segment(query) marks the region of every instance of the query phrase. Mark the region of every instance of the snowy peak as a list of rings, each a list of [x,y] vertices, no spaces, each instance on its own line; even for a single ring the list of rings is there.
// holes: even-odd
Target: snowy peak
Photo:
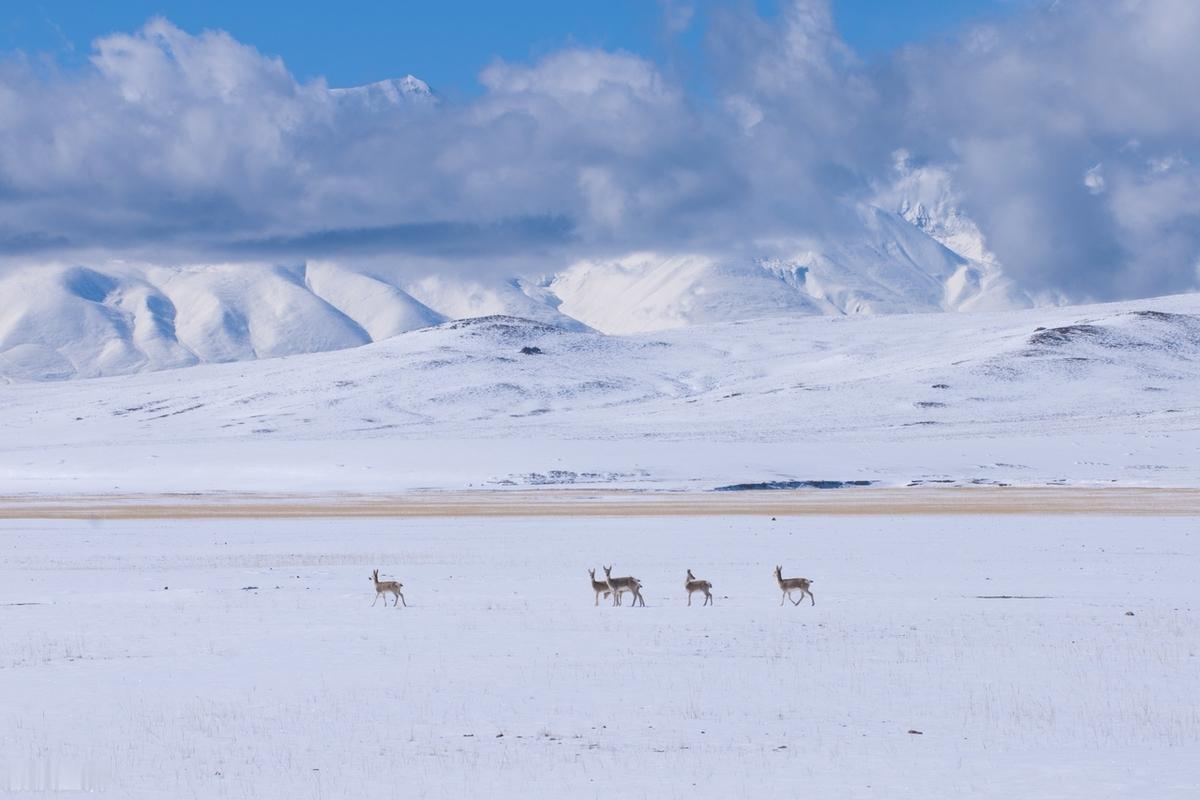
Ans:
[[[974,221],[962,210],[959,196],[953,185],[953,176],[948,169],[933,165],[915,165],[906,151],[900,150],[894,154],[894,182],[877,193],[875,204],[892,211],[928,236],[969,261],[998,266],[997,258],[987,249],[982,232]]]
[[[387,79],[361,86],[331,89],[330,92],[339,102],[359,105],[368,109],[377,110],[400,106],[406,103],[434,100],[434,96],[427,83],[410,74],[398,79]]]
[[[964,265],[946,281],[946,306],[958,310],[1002,310],[1035,306],[1034,299],[1006,276],[996,256],[988,249],[981,228],[962,210],[960,197],[954,186],[952,173],[942,166],[914,164],[905,150],[894,153],[894,181],[876,194],[875,203],[884,210],[892,212],[914,228],[962,258]],[[1061,304],[1061,298],[1045,297],[1040,304]]]
[[[859,230],[838,243],[798,242],[787,255],[755,260],[719,259],[701,255],[667,255],[640,253],[616,259],[579,261],[556,276],[548,285],[562,312],[606,333],[631,333],[782,314],[857,314],[976,310],[1003,310],[1029,307],[1031,303],[995,266],[975,261],[951,250],[895,213],[873,206],[862,206],[858,214]]]
[[[823,305],[756,263],[721,262],[701,255],[666,256],[644,253],[613,260],[578,262],[555,277],[547,287],[561,302],[559,310],[591,327],[609,334],[624,334],[684,327],[693,324],[793,313],[818,314],[827,312]]]

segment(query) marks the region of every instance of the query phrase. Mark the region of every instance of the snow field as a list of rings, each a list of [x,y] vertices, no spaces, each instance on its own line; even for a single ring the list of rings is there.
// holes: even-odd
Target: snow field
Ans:
[[[10,797],[24,797],[55,776],[63,789],[80,775],[115,797],[334,798],[373,792],[416,797],[485,791],[490,797],[600,796],[711,797],[779,791],[839,797],[1194,797],[1200,785],[1200,635],[1193,592],[1200,536],[1192,518],[941,517],[502,519],[277,520],[91,523],[6,521],[0,524],[0,746],[8,761]],[[648,609],[594,607],[586,570],[604,563],[642,580]],[[771,569],[812,578],[817,606],[781,607]],[[371,608],[373,568],[403,583],[410,608]],[[687,607],[682,581],[687,567],[714,584],[715,608]],[[1042,599],[978,599],[982,595],[1026,595]]]
[[[934,482],[1159,486],[1200,486],[1196,449],[1200,435],[1200,294],[1133,303],[989,314],[774,318],[625,338],[564,331],[526,319],[493,318],[451,323],[349,350],[91,380],[0,386],[0,494],[242,490],[387,492],[411,489],[570,483],[651,488],[700,488],[772,480],[871,480],[887,485]]]

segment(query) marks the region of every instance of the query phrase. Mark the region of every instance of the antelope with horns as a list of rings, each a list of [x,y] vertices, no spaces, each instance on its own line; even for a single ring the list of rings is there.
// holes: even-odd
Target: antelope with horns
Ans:
[[[373,608],[380,597],[383,596],[386,604],[386,594],[389,593],[394,596],[394,607],[403,602],[406,608],[407,604],[401,591],[403,584],[397,581],[379,581],[379,569],[374,569],[372,575],[372,579],[374,583],[377,593],[372,605]]]
[[[604,566],[607,587],[613,592],[614,599],[613,606],[621,606],[621,592],[630,591],[633,595],[632,605],[635,606],[639,604],[644,607],[645,603],[640,591],[642,584],[638,579],[629,576],[614,578],[611,575],[612,566]]]
[[[595,569],[589,569],[592,587],[595,594],[595,601],[594,605],[598,607],[598,602],[602,594],[606,598],[610,597],[612,591],[607,583],[602,581],[595,580]]]
[[[801,593],[799,600],[793,601],[793,605],[799,605],[807,593],[813,606],[815,606],[815,600],[810,589],[811,581],[806,578],[782,578],[782,566],[775,566],[775,577],[782,592],[781,605],[782,606],[785,598],[791,601],[791,593],[798,589]]]
[[[712,585],[709,581],[696,579],[691,570],[688,568],[684,586],[688,593],[688,598],[687,605],[691,607],[692,601],[692,595],[696,592],[702,592],[705,597],[704,605],[714,604],[711,592]]]

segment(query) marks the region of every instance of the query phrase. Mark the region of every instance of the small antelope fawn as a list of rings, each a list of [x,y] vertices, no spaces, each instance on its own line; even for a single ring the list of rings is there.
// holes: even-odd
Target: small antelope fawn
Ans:
[[[407,604],[401,591],[403,584],[397,581],[379,581],[379,569],[374,569],[371,577],[375,586],[377,594],[371,606],[374,607],[380,597],[383,596],[386,604],[386,598],[385,594],[389,593],[394,595],[394,607],[402,602],[406,608]]]
[[[589,569],[592,587],[595,594],[595,601],[594,605],[597,606],[602,593],[605,598],[611,597],[612,591],[606,582],[595,580],[595,569]]]
[[[696,592],[702,592],[705,597],[704,605],[714,604],[711,592],[712,585],[709,581],[696,579],[691,570],[688,568],[684,586],[688,594],[687,606],[692,606],[692,595]]]
[[[613,592],[614,598],[613,606],[621,606],[621,592],[630,591],[633,595],[632,605],[636,606],[640,603],[644,608],[645,604],[640,591],[642,583],[637,579],[629,576],[616,578],[611,577],[611,566],[605,566],[604,570],[608,588]]]
[[[793,605],[797,606],[802,602],[803,598],[807,593],[813,606],[815,606],[815,599],[810,589],[811,581],[806,578],[782,578],[782,566],[775,566],[775,576],[782,593],[781,601],[780,605],[782,606],[785,598],[791,601],[791,593],[798,589],[801,593],[799,600],[793,601]]]

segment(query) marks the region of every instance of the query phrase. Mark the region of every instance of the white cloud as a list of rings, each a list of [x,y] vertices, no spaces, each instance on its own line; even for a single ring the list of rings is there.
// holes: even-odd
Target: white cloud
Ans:
[[[1014,15],[1005,23],[972,28],[950,44],[910,47],[885,64],[863,65],[838,37],[826,0],[794,0],[769,22],[747,10],[710,11],[706,91],[698,96],[646,58],[628,53],[568,48],[531,63],[494,63],[481,73],[482,95],[472,100],[435,102],[395,81],[350,94],[296,80],[282,63],[221,32],[187,33],[158,18],[137,31],[99,38],[87,69],[53,72],[17,56],[0,63],[0,252],[93,248],[113,255],[205,251],[301,255],[348,248],[409,257],[454,259],[549,258],[560,264],[597,253],[640,248],[710,253],[814,236],[836,237],[857,203],[898,196],[888,185],[917,179],[894,170],[895,153],[962,207],[945,211],[975,235],[1028,288],[1099,297],[1194,288],[1200,241],[1200,112],[1189,77],[1200,72],[1200,5],[1189,0],[1063,0]],[[697,25],[694,2],[665,2],[666,25]]]
[[[1200,106],[1194,102],[1191,75],[1200,74],[1200,5],[1188,0],[1062,0],[977,31],[953,46],[911,49],[896,66],[909,95],[902,103],[905,145],[926,158],[959,165],[956,176],[965,203],[1005,266],[1029,288],[1062,288],[1077,296],[1110,297],[1131,292],[1193,289],[1195,282],[1183,267],[1200,251],[1200,224],[1185,197],[1141,176],[1145,163],[1171,156],[1193,157],[1200,148]],[[1164,251],[1161,237],[1170,230],[1171,251]]]

